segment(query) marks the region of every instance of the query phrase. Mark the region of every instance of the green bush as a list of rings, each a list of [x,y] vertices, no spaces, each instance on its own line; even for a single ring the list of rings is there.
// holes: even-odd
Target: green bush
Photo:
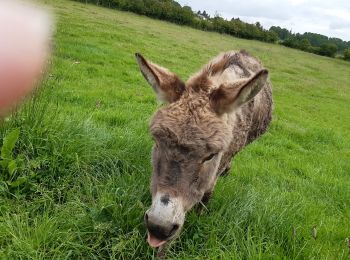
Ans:
[[[323,56],[334,57],[337,51],[337,46],[334,44],[323,44],[320,48],[318,52],[318,54]]]
[[[349,47],[346,51],[345,49],[344,55],[344,59],[348,61],[350,61],[350,49]]]

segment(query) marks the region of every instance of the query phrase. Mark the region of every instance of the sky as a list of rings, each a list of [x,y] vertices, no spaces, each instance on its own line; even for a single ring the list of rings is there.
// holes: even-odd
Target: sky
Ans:
[[[205,10],[212,16],[216,13],[227,19],[235,18],[239,18],[245,22],[254,23],[258,21],[262,24],[264,28],[268,29],[273,25],[288,29],[295,33],[313,32],[325,35],[329,37],[336,37],[350,42],[350,0],[242,0],[175,0],[182,5],[186,5],[191,6],[194,11]]]

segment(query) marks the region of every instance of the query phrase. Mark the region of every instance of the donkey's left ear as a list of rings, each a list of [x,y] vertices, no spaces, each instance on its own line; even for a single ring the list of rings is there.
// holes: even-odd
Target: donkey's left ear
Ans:
[[[210,103],[213,109],[219,114],[228,113],[241,106],[255,97],[265,85],[267,81],[268,75],[268,70],[264,69],[258,72],[252,77],[250,79],[232,83],[233,84],[223,84],[218,88],[213,91],[210,96]]]
[[[157,95],[159,100],[163,101],[167,103],[171,103],[177,101],[181,96],[185,90],[185,84],[177,75],[162,67],[147,61],[141,54],[137,53],[135,55],[141,71],[144,77],[151,86]]]

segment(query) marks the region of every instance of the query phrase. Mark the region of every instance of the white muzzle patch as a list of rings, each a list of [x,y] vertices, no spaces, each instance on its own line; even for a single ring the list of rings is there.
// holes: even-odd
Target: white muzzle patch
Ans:
[[[146,212],[153,220],[157,220],[159,223],[159,225],[177,224],[181,226],[184,224],[185,214],[181,198],[177,197],[171,197],[167,194],[159,192],[157,192],[153,199],[151,208]]]

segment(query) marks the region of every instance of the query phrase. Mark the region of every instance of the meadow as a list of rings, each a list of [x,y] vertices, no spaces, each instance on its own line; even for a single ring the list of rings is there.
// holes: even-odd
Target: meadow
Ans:
[[[40,0],[43,4],[53,12],[56,18],[56,30],[50,67],[41,87],[17,112],[3,119],[0,125],[0,144],[3,148],[0,171],[0,259],[148,259],[156,256],[145,240],[146,231],[143,222],[143,214],[150,204],[149,182],[151,170],[150,155],[152,144],[148,131],[148,122],[153,112],[161,106],[139,71],[134,56],[135,51],[176,72],[185,80],[212,57],[223,51],[244,49],[259,58],[270,72],[274,96],[273,124],[264,136],[247,147],[235,158],[229,176],[219,180],[207,211],[199,217],[194,211],[188,214],[182,234],[171,246],[167,257],[177,259],[348,259],[350,248],[345,241],[350,235],[350,63],[261,42],[238,39],[230,36],[196,30],[124,12],[63,0]]]

